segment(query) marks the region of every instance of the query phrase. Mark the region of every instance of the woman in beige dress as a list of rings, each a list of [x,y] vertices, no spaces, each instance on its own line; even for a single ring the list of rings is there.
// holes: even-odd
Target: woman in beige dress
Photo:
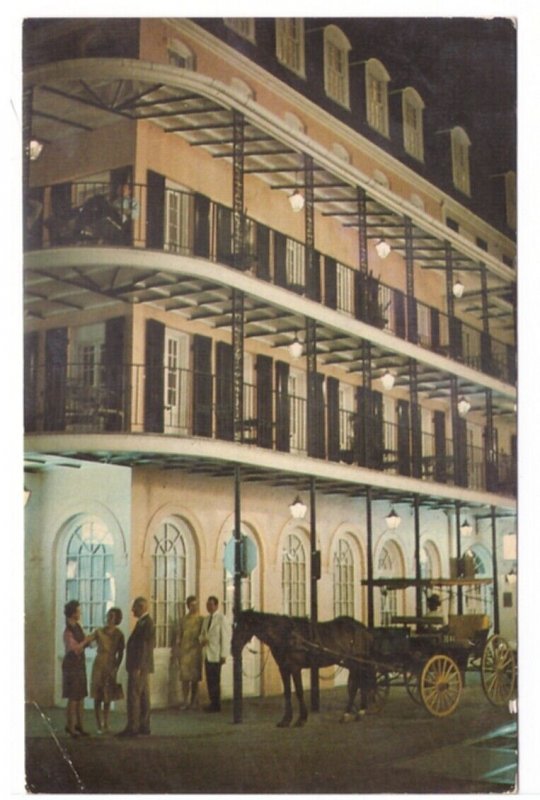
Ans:
[[[125,640],[122,631],[117,627],[122,620],[122,611],[118,608],[111,608],[107,613],[105,626],[94,631],[90,638],[97,643],[97,654],[93,665],[91,681],[91,696],[93,697],[97,729],[98,734],[109,732],[109,713],[111,701],[123,699],[122,687],[117,683],[117,670],[122,660],[125,646]],[[101,714],[101,707],[103,703],[103,720]]]
[[[178,628],[174,652],[178,664],[180,681],[182,687],[183,703],[181,710],[198,708],[198,690],[202,675],[202,650],[199,640],[203,618],[198,612],[198,604],[196,596],[189,596],[186,601],[187,612],[180,620]]]

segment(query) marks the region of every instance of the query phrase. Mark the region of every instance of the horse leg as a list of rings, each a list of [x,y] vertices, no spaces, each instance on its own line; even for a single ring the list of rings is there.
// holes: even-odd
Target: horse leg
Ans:
[[[295,724],[295,727],[301,727],[306,723],[308,715],[307,708],[304,699],[303,687],[301,669],[292,672],[292,675],[295,687],[296,695],[299,707],[299,716]]]
[[[349,670],[349,675],[347,685],[347,703],[346,708],[341,720],[343,722],[348,722],[352,721],[356,718],[356,714],[354,704],[359,685],[359,671],[357,667],[351,667]]]
[[[279,670],[281,675],[284,691],[284,702],[285,706],[284,711],[284,716],[277,725],[279,727],[288,727],[292,720],[293,715],[291,697],[291,684],[290,679],[291,675],[290,670],[286,669],[285,667],[279,666]]]

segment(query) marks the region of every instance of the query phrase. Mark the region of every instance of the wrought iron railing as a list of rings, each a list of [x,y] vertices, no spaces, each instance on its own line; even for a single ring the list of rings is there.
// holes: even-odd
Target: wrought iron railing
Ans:
[[[198,256],[229,265],[313,299],[391,333],[511,383],[517,378],[514,348],[455,317],[451,325],[446,312],[415,299],[411,305],[403,292],[353,268],[315,252],[313,270],[307,268],[304,244],[245,216],[244,220],[242,252],[235,255],[233,245],[233,217],[230,209],[199,194],[154,185],[90,182],[79,182],[32,189],[32,214],[26,225],[26,247],[30,249],[74,244],[81,245],[127,246],[158,249],[177,254]]]
[[[140,364],[113,364],[104,369],[98,363],[90,369],[87,362],[37,368],[25,387],[25,426],[28,433],[45,431],[82,433],[149,432],[183,437],[202,436],[227,440],[304,455],[309,455],[427,480],[515,494],[516,480],[516,461],[506,454],[494,454],[487,465],[485,448],[466,444],[456,473],[453,440],[437,439],[432,432],[420,430],[414,440],[410,424],[397,424],[343,408],[330,409],[327,402],[319,402],[312,438],[308,436],[307,398],[293,394],[282,394],[245,382],[243,394],[243,416],[236,430],[233,412],[233,389],[230,377],[182,368],[165,367],[148,369]]]

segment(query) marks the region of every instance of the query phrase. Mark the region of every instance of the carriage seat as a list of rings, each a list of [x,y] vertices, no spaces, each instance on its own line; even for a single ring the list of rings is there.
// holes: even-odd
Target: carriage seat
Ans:
[[[448,630],[449,636],[457,644],[462,644],[465,646],[480,644],[486,641],[491,624],[490,619],[486,614],[466,614],[464,615],[449,615],[448,620]]]

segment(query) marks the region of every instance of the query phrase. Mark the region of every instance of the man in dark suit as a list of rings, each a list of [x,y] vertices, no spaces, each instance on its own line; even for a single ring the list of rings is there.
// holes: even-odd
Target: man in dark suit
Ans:
[[[127,642],[126,655],[126,669],[128,673],[127,702],[127,711],[128,719],[126,727],[118,736],[150,735],[150,701],[149,674],[154,671],[153,651],[155,643],[154,624],[148,613],[148,603],[145,597],[137,597],[134,601],[132,607],[132,613],[137,618],[137,622]]]

